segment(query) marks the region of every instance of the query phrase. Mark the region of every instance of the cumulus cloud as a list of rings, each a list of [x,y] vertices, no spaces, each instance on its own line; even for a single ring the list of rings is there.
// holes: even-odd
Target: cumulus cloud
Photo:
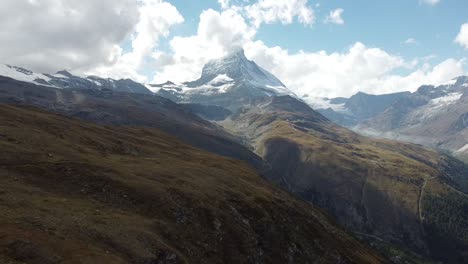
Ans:
[[[460,31],[455,40],[456,44],[457,43],[466,49],[468,49],[468,23],[466,23],[462,25]]]
[[[253,22],[256,27],[258,27],[263,23],[273,23],[280,22],[283,24],[292,24],[295,18],[301,23],[305,25],[312,25],[315,21],[314,10],[308,4],[308,0],[260,0],[256,3],[245,7],[248,16]]]
[[[448,59],[437,65],[429,65],[426,59],[414,60],[408,60],[398,55],[389,53],[382,49],[368,46],[360,42],[356,42],[345,51],[329,53],[325,51],[307,52],[303,51],[292,53],[281,47],[269,47],[263,42],[254,38],[258,29],[256,25],[249,23],[249,17],[244,14],[242,8],[231,6],[219,12],[211,9],[205,11],[201,14],[197,34],[189,37],[174,37],[170,43],[173,54],[160,54],[162,63],[153,81],[159,83],[169,80],[180,82],[189,81],[199,78],[203,65],[211,59],[223,56],[233,47],[243,46],[248,57],[277,76],[292,90],[299,95],[307,94],[311,96],[324,97],[349,96],[360,91],[377,94],[401,91],[413,91],[423,84],[440,84],[464,73],[465,60]]]
[[[424,4],[432,6],[434,6],[440,2],[440,0],[420,0],[419,2],[420,4]]]
[[[325,21],[327,23],[331,23],[339,25],[343,25],[344,24],[344,20],[342,17],[344,10],[345,9],[339,8],[338,9],[332,10],[326,18]]]
[[[408,38],[408,39],[404,41],[404,44],[409,45],[414,45],[418,44],[418,41],[416,39],[412,38]]]
[[[247,45],[247,55],[255,60],[263,67],[269,70],[279,77],[289,88],[299,95],[307,95],[317,97],[327,97],[350,96],[360,91],[375,94],[389,93],[401,91],[413,91],[423,84],[442,84],[453,78],[464,74],[464,60],[449,59],[435,66],[427,64],[420,65],[418,61],[413,60],[408,61],[399,56],[388,53],[381,49],[368,47],[362,43],[358,42],[351,46],[346,52],[338,53],[328,53],[324,51],[312,52],[300,52],[292,54],[279,47],[269,48],[260,40]],[[405,70],[409,72],[405,75],[393,73],[397,70]]]
[[[160,38],[168,35],[170,26],[183,22],[183,18],[174,6],[161,0],[82,0],[78,1],[68,0],[3,0],[0,15],[0,62],[21,66],[40,72],[53,72],[64,69],[71,70],[78,73],[87,73],[98,74],[106,77],[125,78],[133,78],[141,81],[147,78],[138,72],[150,61]],[[125,41],[131,42],[131,47],[124,51],[121,44]]]
[[[223,56],[234,47],[244,46],[248,42],[252,41],[256,33],[255,29],[247,23],[237,10],[233,9],[228,9],[221,12],[209,9],[200,14],[200,21],[196,35],[187,37],[175,37],[169,42],[173,53],[172,59],[167,60],[168,64],[160,65],[160,69],[155,76],[154,82],[165,82],[166,80],[187,81],[192,80],[198,77],[204,64],[211,59]]]
[[[161,37],[167,36],[171,27],[176,24],[182,23],[185,20],[175,7],[168,3],[158,0],[140,0],[139,13],[139,18],[136,26],[131,45],[132,50],[123,54],[121,48],[116,57],[116,62],[111,65],[96,68],[89,72],[101,76],[116,78],[132,78],[142,82],[147,81],[147,76],[138,73],[146,66],[151,67],[155,60],[163,59],[161,53],[155,50]]]
[[[104,0],[100,1],[88,0],[75,1],[71,0],[44,0],[40,1],[14,0],[3,0],[0,15],[0,62],[28,67],[40,72],[49,72],[61,69],[74,69],[91,68],[98,65],[108,65],[113,64],[120,49],[119,45],[132,31],[138,20],[138,8],[135,1],[127,0]]]
[[[218,0],[218,2],[221,6],[224,10],[225,9],[228,8],[230,4],[230,0]]]

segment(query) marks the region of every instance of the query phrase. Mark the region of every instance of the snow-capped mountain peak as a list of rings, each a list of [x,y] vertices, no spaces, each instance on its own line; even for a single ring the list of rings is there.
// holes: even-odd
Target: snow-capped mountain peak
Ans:
[[[288,95],[297,98],[299,98],[291,91],[276,77],[247,58],[242,48],[238,48],[221,58],[215,59],[210,61],[203,67],[201,77],[197,80],[177,85],[169,84],[149,85],[157,94],[180,103],[194,103],[210,105],[215,105],[227,108],[231,110],[235,110],[244,105],[251,105],[273,96],[281,96]]]
[[[207,84],[220,76],[226,76],[238,84],[243,84],[249,86],[254,89],[260,89],[269,95],[294,95],[281,81],[272,74],[263,69],[254,62],[246,58],[243,48],[237,48],[226,56],[218,59],[212,60],[206,64],[203,68],[201,77],[197,81],[185,83],[189,87],[198,87]]]

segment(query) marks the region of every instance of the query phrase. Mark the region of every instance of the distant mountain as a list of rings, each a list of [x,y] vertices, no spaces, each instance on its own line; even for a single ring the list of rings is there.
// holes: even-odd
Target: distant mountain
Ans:
[[[150,85],[157,94],[170,99],[176,102],[185,103],[194,103],[219,106],[226,108],[232,111],[237,109],[243,105],[250,105],[268,97],[282,95],[288,95],[295,96],[282,82],[273,75],[260,67],[254,62],[247,59],[243,49],[236,49],[225,57],[211,61],[204,66],[201,77],[197,80],[177,85],[171,82],[157,85]]]
[[[400,93],[385,95],[368,95],[360,93],[338,104],[334,104],[331,99],[327,101],[330,107],[322,107],[317,110],[337,123],[351,127],[360,132],[369,135],[414,142],[447,151],[463,159],[468,161],[468,128],[467,124],[468,110],[468,77],[463,76],[452,80],[446,84],[435,87],[426,85],[420,87],[415,93]]]
[[[349,98],[335,98],[331,99],[325,98],[303,98],[309,105],[335,122],[348,126],[352,126],[357,124],[362,121],[366,120],[379,114],[386,110],[390,106],[396,102],[410,95],[409,92],[379,95],[373,95],[360,92]]]
[[[107,79],[95,76],[81,77],[73,75],[66,71],[60,71],[54,74],[38,74],[23,68],[7,65],[0,65],[0,76],[7,77],[20,81],[49,86],[56,88],[69,89],[81,89],[104,90],[110,90],[118,92],[136,93],[147,94],[152,94],[152,92],[143,85],[128,79],[116,80],[107,78]]]

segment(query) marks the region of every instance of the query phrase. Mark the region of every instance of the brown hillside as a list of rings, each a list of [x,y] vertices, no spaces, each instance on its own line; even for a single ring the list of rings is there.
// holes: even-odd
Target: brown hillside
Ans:
[[[70,119],[40,110],[1,105],[0,113],[0,263],[249,263],[380,263],[384,261],[334,225],[318,210],[306,203],[297,200],[267,183],[252,169],[242,162],[214,155],[191,147],[156,129],[105,127]]]

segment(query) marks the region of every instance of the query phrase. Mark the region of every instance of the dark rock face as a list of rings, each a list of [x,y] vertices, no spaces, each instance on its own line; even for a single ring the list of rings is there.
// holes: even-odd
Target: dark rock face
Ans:
[[[358,120],[365,120],[378,114],[381,113],[390,106],[395,103],[405,98],[411,94],[408,92],[392,94],[382,95],[373,95],[367,94],[360,92],[347,100],[345,105]]]
[[[229,116],[233,113],[232,112],[222,107],[209,105],[193,104],[183,104],[186,108],[190,109],[191,112],[207,120],[214,121],[220,121],[224,120]]]
[[[458,132],[463,130],[467,128],[468,128],[468,113],[465,113],[461,115],[460,116],[457,120],[453,125],[451,128],[451,131]]]

